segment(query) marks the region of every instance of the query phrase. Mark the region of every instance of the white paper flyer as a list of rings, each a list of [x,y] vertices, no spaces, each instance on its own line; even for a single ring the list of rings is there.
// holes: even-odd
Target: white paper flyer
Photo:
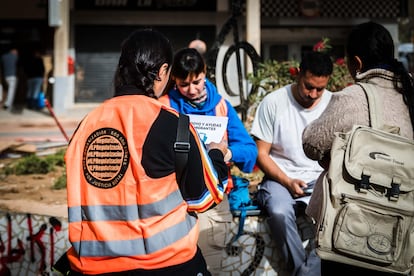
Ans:
[[[206,144],[213,142],[219,143],[222,139],[226,130],[228,121],[228,117],[213,116],[203,115],[199,115],[189,114],[190,121],[199,134],[201,140]]]

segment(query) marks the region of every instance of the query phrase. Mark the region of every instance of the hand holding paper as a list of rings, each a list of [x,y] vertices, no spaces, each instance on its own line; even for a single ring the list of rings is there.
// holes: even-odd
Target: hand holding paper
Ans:
[[[218,149],[223,153],[224,159],[225,162],[230,161],[225,159],[228,158],[229,154],[229,152],[231,157],[231,152],[228,148],[227,146],[228,146],[227,142],[224,140],[223,139],[220,143],[212,142],[206,145],[208,150],[213,149]]]

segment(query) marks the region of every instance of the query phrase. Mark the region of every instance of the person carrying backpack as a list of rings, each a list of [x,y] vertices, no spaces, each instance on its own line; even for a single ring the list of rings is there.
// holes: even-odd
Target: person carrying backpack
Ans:
[[[332,145],[336,132],[349,132],[354,125],[370,126],[370,118],[367,97],[363,89],[358,83],[368,83],[374,85],[376,96],[382,103],[382,115],[384,125],[399,127],[399,133],[403,138],[414,139],[414,91],[413,80],[402,64],[395,57],[394,42],[388,30],[383,26],[374,22],[365,22],[354,27],[350,33],[346,43],[347,64],[349,71],[356,83],[343,89],[339,92],[333,93],[331,101],[323,114],[304,129],[303,135],[303,148],[306,155],[310,158],[318,161],[327,170],[329,166]],[[322,260],[322,275],[362,275],[392,275],[359,267],[330,261]],[[318,215],[322,205],[320,188],[322,184],[318,181],[306,212],[317,220],[321,220]]]

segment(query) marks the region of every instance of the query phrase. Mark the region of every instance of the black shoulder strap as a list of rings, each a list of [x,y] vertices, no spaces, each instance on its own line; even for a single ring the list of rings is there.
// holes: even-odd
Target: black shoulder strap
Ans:
[[[189,127],[189,116],[180,113],[179,116],[177,131],[176,141],[174,144],[174,150],[176,154],[176,175],[177,183],[182,184],[185,179],[185,175],[187,175],[183,173],[186,172],[185,168],[187,164],[189,149],[190,151],[189,134],[190,136]]]

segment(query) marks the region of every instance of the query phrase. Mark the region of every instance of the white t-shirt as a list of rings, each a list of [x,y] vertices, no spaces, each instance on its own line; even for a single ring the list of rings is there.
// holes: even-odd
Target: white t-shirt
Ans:
[[[272,144],[270,156],[274,161],[289,177],[300,179],[306,182],[316,179],[322,171],[322,169],[317,162],[307,158],[303,151],[302,142],[302,133],[305,127],[319,116],[324,111],[330,100],[332,95],[330,91],[325,90],[319,103],[311,109],[307,109],[303,107],[294,99],[291,88],[292,85],[288,85],[266,95],[259,105],[251,129],[251,134],[259,139]]]

